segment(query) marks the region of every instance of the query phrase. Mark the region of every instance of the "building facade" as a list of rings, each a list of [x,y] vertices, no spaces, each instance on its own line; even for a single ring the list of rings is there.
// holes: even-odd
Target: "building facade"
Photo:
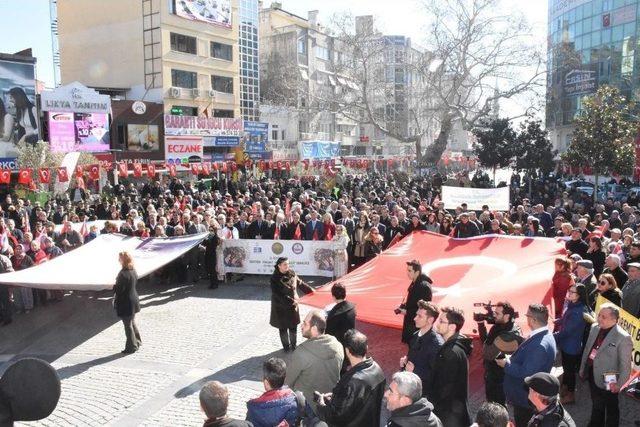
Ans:
[[[127,99],[163,103],[166,114],[218,117],[240,117],[240,81],[238,0],[194,1],[144,0],[140,1],[120,0],[57,0],[57,21],[61,79],[62,84],[78,81],[101,92]]]
[[[638,35],[638,17],[640,13],[639,0],[550,0],[548,15],[548,69],[546,122],[554,147],[561,152],[566,151],[571,141],[575,118],[582,110],[585,98],[595,93],[600,85],[611,85],[617,87],[625,97],[635,103],[639,100],[640,59],[636,54]]]
[[[260,85],[259,64],[259,0],[239,0],[239,55],[240,103],[241,117],[245,120],[257,122],[259,118]]]

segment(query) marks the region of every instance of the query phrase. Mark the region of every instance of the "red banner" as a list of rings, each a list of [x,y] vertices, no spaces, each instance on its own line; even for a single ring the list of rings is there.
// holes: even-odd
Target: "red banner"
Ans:
[[[369,262],[338,280],[346,287],[348,300],[356,304],[358,320],[388,327],[401,329],[403,317],[393,312],[402,302],[410,282],[406,273],[406,262],[416,258],[422,263],[424,273],[433,279],[433,301],[440,307],[451,306],[463,309],[466,321],[462,333],[472,335],[477,326],[472,319],[473,312],[483,312],[482,307],[474,307],[473,303],[509,301],[521,315],[516,321],[526,330],[526,312],[528,305],[535,302],[551,305],[551,281],[554,271],[554,258],[564,254],[564,244],[553,239],[498,236],[463,239],[455,239],[428,232],[415,232]],[[302,299],[303,303],[316,307],[323,307],[332,302],[331,283]]]
[[[18,183],[23,184],[30,184],[32,181],[32,174],[33,170],[30,168],[26,168],[24,169],[20,169],[19,172],[18,179]]]
[[[94,164],[89,166],[89,177],[94,180],[98,180],[100,177],[100,175],[99,164]]]
[[[50,181],[50,170],[46,168],[39,168],[38,171],[39,182],[42,183],[49,183]]]
[[[1,171],[0,169],[0,184],[9,184],[11,180],[11,171],[6,169],[2,169]]]
[[[68,175],[67,168],[63,166],[64,167],[58,167],[57,169],[57,173],[58,181],[61,182],[68,182],[69,178]]]
[[[151,164],[147,165],[147,174],[149,178],[155,178],[156,174],[156,169],[154,164]]]

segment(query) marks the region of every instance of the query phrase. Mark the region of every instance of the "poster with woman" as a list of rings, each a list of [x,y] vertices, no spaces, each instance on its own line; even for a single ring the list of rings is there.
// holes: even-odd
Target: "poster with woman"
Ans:
[[[38,115],[35,104],[35,70],[33,62],[23,62],[0,59],[0,158],[15,158],[17,154],[16,145],[22,141],[33,144],[39,140],[39,126]]]

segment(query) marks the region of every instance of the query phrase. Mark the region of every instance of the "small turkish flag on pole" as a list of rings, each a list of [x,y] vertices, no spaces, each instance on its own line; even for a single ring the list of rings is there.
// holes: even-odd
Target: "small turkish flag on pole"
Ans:
[[[210,163],[208,162],[206,162],[202,164],[202,171],[206,176],[210,175],[211,171]]]
[[[3,184],[9,184],[11,180],[11,171],[9,170],[4,169],[0,170],[0,183]]]
[[[83,167],[79,165],[75,167],[77,168],[76,169],[75,176],[78,177],[82,177],[84,172],[83,171]]]
[[[142,175],[142,164],[137,162],[133,164],[134,174],[135,177],[141,177]]]
[[[192,163],[191,166],[191,171],[193,175],[197,176],[199,173],[199,164],[195,163]]]
[[[126,177],[128,176],[128,171],[127,164],[124,162],[122,162],[118,164],[118,169],[119,177],[127,178]]]
[[[94,180],[98,180],[100,177],[99,165],[98,164],[94,164],[94,165],[89,166],[89,177]]]
[[[32,180],[32,169],[28,168],[24,168],[26,169],[20,169],[18,182],[21,184],[30,184]]]
[[[57,173],[58,181],[61,182],[68,182],[69,179],[67,169],[66,167],[58,167],[57,169]]]
[[[41,168],[38,170],[38,174],[40,183],[49,183],[50,181],[50,173],[49,169],[45,168]]]
[[[176,165],[174,164],[168,164],[167,167],[169,171],[170,176],[175,177],[177,173],[176,169]]]
[[[155,165],[151,164],[148,164],[147,167],[147,174],[149,178],[155,178],[156,174],[156,172]]]

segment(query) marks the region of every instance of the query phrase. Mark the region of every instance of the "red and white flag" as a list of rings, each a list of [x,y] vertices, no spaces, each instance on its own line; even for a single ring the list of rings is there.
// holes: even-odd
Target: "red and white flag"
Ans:
[[[211,170],[210,163],[208,162],[203,162],[202,165],[202,173],[208,176],[211,174]]]
[[[142,164],[138,162],[134,162],[136,163],[133,163],[133,168],[134,174],[133,172],[134,177],[142,177],[143,171]]]
[[[156,174],[156,170],[155,165],[150,163],[150,164],[147,165],[147,174],[149,178],[155,178]]]
[[[47,168],[39,168],[38,171],[39,182],[42,183],[49,183],[50,181],[50,170]]]
[[[358,306],[358,320],[401,330],[403,318],[394,314],[394,309],[399,306],[406,294],[409,281],[396,273],[406,267],[406,262],[416,258],[422,265],[422,271],[433,280],[432,289],[434,303],[441,307],[450,306],[462,309],[469,319],[478,308],[472,304],[482,302],[509,301],[519,313],[525,313],[529,304],[534,303],[552,304],[551,280],[554,275],[554,258],[565,255],[564,244],[553,239],[544,239],[504,236],[479,237],[466,239],[456,239],[424,231],[417,231],[406,237],[395,245],[361,267],[338,279],[346,288],[350,301]],[[332,301],[330,289],[333,283],[329,283],[312,294],[304,297],[300,302],[316,307],[324,307]],[[467,320],[461,332],[465,334],[478,335],[472,331],[476,326],[474,322]],[[516,320],[522,328],[528,330],[525,315]]]
[[[100,171],[99,166],[98,164],[94,164],[89,166],[89,177],[94,180],[98,180],[100,177]]]
[[[6,169],[1,169],[0,172],[0,184],[9,184],[11,181],[11,171]]]
[[[123,177],[124,178],[128,177],[128,168],[127,163],[123,162],[119,163],[118,164],[118,171],[119,177]]]
[[[169,172],[169,174],[171,177],[175,177],[177,174],[176,165],[174,164],[168,164],[166,165]]]
[[[67,168],[63,166],[64,167],[58,167],[57,170],[57,174],[58,182],[68,182],[69,180],[67,169]]]
[[[195,176],[197,176],[199,173],[200,168],[200,164],[196,163],[192,163],[191,166],[191,173]]]
[[[83,176],[84,172],[83,167],[81,165],[77,165],[76,168],[75,172],[75,176],[78,177],[78,178]]]
[[[19,172],[18,183],[23,184],[30,184],[32,181],[32,174],[33,172],[31,168],[23,168],[25,169],[20,169]]]

